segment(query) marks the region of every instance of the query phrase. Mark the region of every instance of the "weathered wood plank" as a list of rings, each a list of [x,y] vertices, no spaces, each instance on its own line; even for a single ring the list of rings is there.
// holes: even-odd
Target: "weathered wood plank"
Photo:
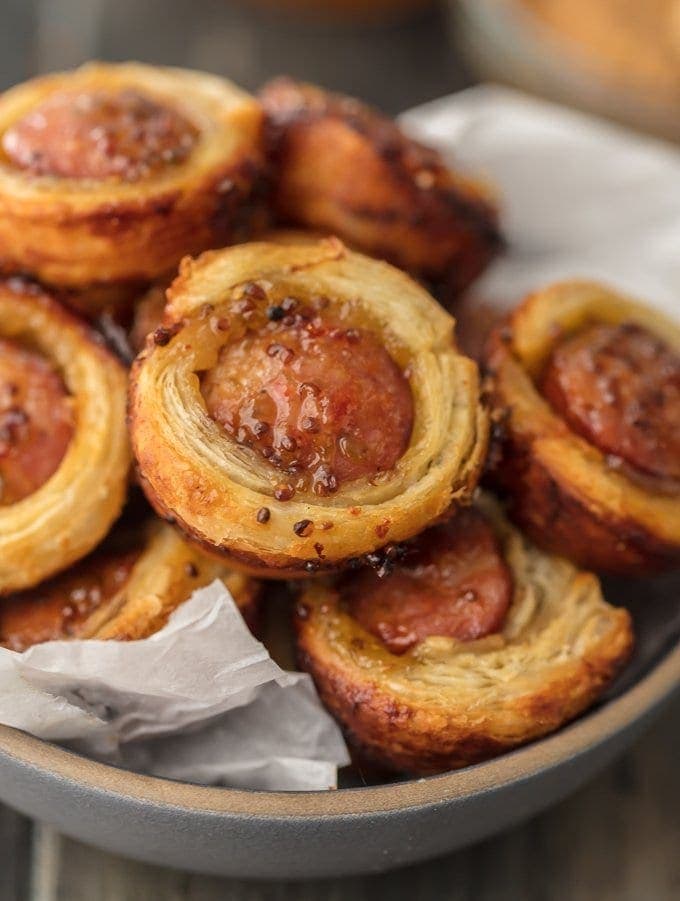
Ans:
[[[448,37],[445,9],[436,5],[409,22],[371,27],[304,20],[290,15],[277,15],[257,4],[216,2],[212,0],[173,0],[170,14],[167,0],[117,0],[113,2],[97,0],[99,33],[93,42],[97,54],[104,59],[130,59],[198,68],[224,75],[253,91],[270,77],[283,73],[354,93],[394,113],[454,90],[466,83]],[[45,23],[60,34],[59,17],[45,14]],[[52,66],[59,63],[49,42],[41,41]],[[57,0],[61,4],[77,7],[83,0]],[[73,64],[71,44],[64,49],[68,64]],[[80,51],[81,59],[94,52],[85,44]],[[48,7],[55,0],[44,0]]]
[[[6,807],[0,806],[0,901],[23,901],[29,874],[31,825],[30,821]]]
[[[3,0],[0,4],[0,91],[19,81],[32,75],[35,67],[35,59],[30,52],[32,32],[35,26],[34,3],[17,0]]]

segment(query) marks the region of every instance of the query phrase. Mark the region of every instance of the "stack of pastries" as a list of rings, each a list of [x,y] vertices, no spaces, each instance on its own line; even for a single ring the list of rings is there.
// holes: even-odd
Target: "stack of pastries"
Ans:
[[[436,773],[487,758],[554,730],[586,709],[611,682],[632,652],[631,616],[603,599],[596,571],[654,572],[680,565],[680,327],[595,283],[564,283],[530,296],[490,337],[482,370],[460,350],[449,308],[502,248],[496,201],[488,187],[451,169],[437,153],[410,140],[395,124],[356,101],[282,78],[266,86],[257,100],[216,76],[132,64],[92,65],[18,85],[0,98],[0,642],[16,651],[53,638],[141,639],[153,633],[197,587],[222,578],[253,629],[266,605],[265,580],[290,580],[298,658],[360,756],[402,773]],[[104,314],[119,324],[114,348],[98,328]],[[136,357],[129,368],[120,352],[122,328]]]

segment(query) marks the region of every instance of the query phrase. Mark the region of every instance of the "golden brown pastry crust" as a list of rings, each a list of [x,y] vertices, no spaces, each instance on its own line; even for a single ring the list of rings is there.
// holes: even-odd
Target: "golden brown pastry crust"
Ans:
[[[563,282],[529,296],[513,313],[508,323],[494,331],[488,346],[487,365],[490,376],[491,402],[499,427],[492,477],[509,499],[511,516],[539,546],[590,568],[623,573],[651,572],[680,565],[680,494],[666,490],[651,479],[636,480],[623,468],[613,466],[603,453],[573,432],[540,394],[535,382],[557,341],[593,323],[635,323],[650,331],[676,350],[680,350],[680,327],[658,311],[643,306],[599,284],[588,282]]]
[[[0,283],[0,335],[33,346],[53,363],[63,379],[74,406],[75,431],[65,455],[55,473],[32,494],[17,503],[0,507],[0,594],[34,586],[88,553],[106,534],[122,508],[126,492],[130,459],[129,443],[125,423],[126,373],[122,365],[103,345],[101,338],[46,294],[16,280]]]
[[[149,527],[145,546],[122,589],[88,618],[73,637],[124,640],[136,640],[145,638],[162,628],[172,612],[196,590],[218,579],[224,582],[248,625],[253,629],[257,624],[261,585],[255,579],[242,573],[231,570],[220,560],[204,553],[181,538],[173,528],[161,523],[154,523]]]
[[[343,725],[352,741],[365,755],[397,770],[418,774],[441,773],[492,757],[553,731],[586,709],[611,681],[630,654],[633,639],[629,613],[604,602],[596,576],[576,569],[567,560],[542,554],[505,520],[494,502],[485,497],[479,501],[496,530],[514,578],[514,596],[501,633],[466,643],[442,636],[430,636],[403,655],[394,655],[344,610],[331,580],[306,582],[297,606],[296,625],[300,666],[312,674],[324,704]]]
[[[148,335],[161,325],[165,308],[167,283],[160,283],[152,286],[140,296],[136,304],[133,319],[127,335],[131,350],[136,355],[143,349]]]
[[[53,578],[27,591],[12,594],[2,599],[0,605],[0,644],[20,652],[43,641],[93,638],[98,639],[135,640],[146,638],[164,626],[169,616],[195,591],[219,579],[226,585],[249,627],[256,631],[260,626],[260,583],[246,575],[229,570],[220,560],[209,556],[185,541],[170,527],[156,520],[131,527],[129,522],[119,523],[105,541],[88,557]]]
[[[187,158],[134,181],[81,179],[35,175],[14,166],[0,156],[0,271],[29,274],[44,283],[71,289],[79,309],[111,304],[107,289],[120,284],[149,282],[177,266],[183,255],[244,239],[253,218],[261,216],[258,197],[263,170],[262,111],[256,100],[221,78],[203,73],[131,63],[117,64],[92,63],[72,72],[49,75],[19,85],[0,96],[0,135],[54,92],[133,89],[182,114],[198,131],[196,143]]]
[[[282,77],[266,85],[260,95],[267,114],[270,151],[275,171],[275,205],[280,218],[301,226],[328,230],[362,251],[384,259],[433,283],[444,283],[443,293],[455,296],[478,276],[502,246],[497,211],[487,189],[446,167],[438,153],[407,138],[392,121],[355,100]]]
[[[254,243],[206,254],[185,264],[169,292],[163,328],[150,338],[132,370],[129,412],[133,447],[145,493],[158,512],[176,522],[187,535],[227,555],[231,561],[278,578],[340,568],[352,560],[413,536],[456,504],[465,501],[476,484],[487,446],[488,418],[479,401],[478,368],[457,352],[453,339],[453,320],[409,277],[388,265],[348,251],[336,238],[297,246]],[[282,475],[253,451],[238,445],[207,413],[196,373],[210,368],[239,316],[224,319],[220,316],[246,283],[270,284],[294,297],[326,296],[332,306],[348,304],[404,367],[409,367],[415,415],[410,444],[394,469],[373,481],[358,478],[327,498],[300,491],[289,501],[277,500],[273,492]],[[258,521],[258,512],[265,506],[270,513],[267,522]],[[303,534],[294,527],[306,519],[311,522]]]
[[[170,277],[160,280],[136,297],[134,313],[128,331],[128,338],[131,349],[137,354],[143,349],[147,336],[163,323],[166,301],[166,292],[174,277],[175,272]],[[263,234],[258,236],[258,240],[287,245],[314,244],[330,235],[324,233],[298,229],[267,229]]]

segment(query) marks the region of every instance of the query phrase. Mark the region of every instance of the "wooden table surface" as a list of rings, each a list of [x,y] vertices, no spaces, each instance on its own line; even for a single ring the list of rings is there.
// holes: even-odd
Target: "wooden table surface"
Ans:
[[[310,883],[260,883],[223,880],[166,870],[117,858],[63,837],[4,808],[0,808],[0,901],[128,901],[237,899],[241,901],[309,899],[445,899],[472,901],[669,901],[680,898],[680,699],[671,705],[635,749],[572,798],[526,824],[488,842],[439,860],[386,875]],[[88,58],[131,59],[192,66],[226,74],[249,89],[283,71],[354,93],[394,112],[461,87],[468,81],[452,47],[445,10],[437,6],[413,19],[371,26],[301,22],[224,0],[1,0],[0,5],[0,89],[37,72],[72,66]]]

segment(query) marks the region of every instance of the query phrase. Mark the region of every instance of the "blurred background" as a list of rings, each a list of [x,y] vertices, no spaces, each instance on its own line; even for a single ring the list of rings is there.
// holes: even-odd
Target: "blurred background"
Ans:
[[[252,90],[273,74],[286,73],[359,95],[392,113],[483,79],[500,81],[609,116],[674,139],[680,138],[676,108],[680,93],[680,0],[435,0],[63,0],[0,0],[0,89],[38,72],[70,67],[90,58],[132,59],[200,68],[223,74]]]
[[[392,113],[458,87],[465,81],[448,39],[446,7],[419,0],[225,0],[0,0],[3,10],[0,25],[0,88],[40,72],[70,67],[92,57],[110,60],[130,59],[198,68],[225,75],[251,91],[275,74],[291,74],[359,95]]]

